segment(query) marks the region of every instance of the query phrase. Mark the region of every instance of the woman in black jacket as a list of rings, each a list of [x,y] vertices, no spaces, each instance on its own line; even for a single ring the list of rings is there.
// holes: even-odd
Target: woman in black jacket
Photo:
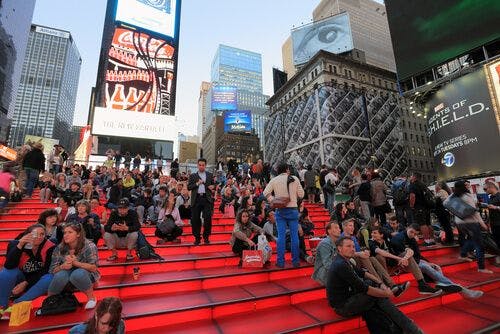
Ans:
[[[11,241],[8,246],[4,267],[0,272],[0,314],[6,318],[10,311],[7,307],[9,298],[12,294],[19,297],[14,300],[14,303],[33,300],[40,296],[45,295],[52,280],[52,275],[48,273],[55,244],[46,239],[45,230],[43,226],[39,224],[35,224],[26,229],[21,235],[19,239]]]

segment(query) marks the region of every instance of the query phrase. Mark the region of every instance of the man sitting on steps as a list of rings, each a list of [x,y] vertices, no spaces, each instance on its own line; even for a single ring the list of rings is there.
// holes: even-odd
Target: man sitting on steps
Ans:
[[[110,216],[108,222],[105,226],[105,231],[104,238],[106,242],[107,248],[111,250],[112,254],[107,260],[110,261],[115,261],[117,258],[117,247],[126,248],[127,250],[126,260],[128,261],[133,260],[132,250],[136,248],[138,233],[140,229],[140,225],[137,214],[134,210],[129,208],[130,204],[128,198],[122,198],[118,204],[118,209],[113,211]]]

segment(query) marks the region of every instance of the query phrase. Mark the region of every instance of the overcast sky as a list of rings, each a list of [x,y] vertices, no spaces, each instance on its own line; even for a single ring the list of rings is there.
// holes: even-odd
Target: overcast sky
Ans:
[[[201,82],[210,80],[210,65],[218,44],[225,44],[261,53],[263,58],[263,85],[265,94],[272,95],[272,66],[282,68],[281,47],[293,27],[310,22],[312,17],[312,11],[320,0],[218,0],[214,1],[200,0],[183,0],[181,22],[176,111],[180,132],[187,134],[196,134],[199,89]],[[66,30],[71,32],[82,57],[82,65],[74,121],[74,125],[85,125],[87,118],[91,87],[95,84],[106,4],[106,0],[37,0],[34,14],[33,23]]]

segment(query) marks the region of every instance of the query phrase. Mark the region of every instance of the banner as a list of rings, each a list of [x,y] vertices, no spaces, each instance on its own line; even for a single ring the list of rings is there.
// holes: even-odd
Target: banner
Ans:
[[[54,147],[54,145],[59,144],[59,140],[50,138],[43,137],[31,135],[25,135],[25,142],[26,144],[38,142],[42,144],[43,146],[43,153],[46,155],[50,154]]]
[[[13,149],[2,144],[0,144],[0,156],[4,158],[12,161],[16,160],[17,156],[17,151]]]

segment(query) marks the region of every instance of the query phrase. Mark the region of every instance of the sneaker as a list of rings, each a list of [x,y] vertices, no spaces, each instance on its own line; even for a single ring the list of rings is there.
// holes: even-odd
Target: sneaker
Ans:
[[[0,312],[1,316],[0,320],[10,320],[10,316],[12,308],[10,307],[9,307],[5,309]]]
[[[165,240],[163,239],[158,239],[156,243],[157,245],[161,245],[165,244]]]
[[[181,243],[181,239],[179,238],[177,238],[173,240],[172,239],[172,243]]]
[[[97,301],[95,297],[94,299],[92,299],[88,300],[88,301],[85,306],[85,310],[95,309],[94,308],[96,307]]]
[[[201,242],[201,240],[200,239],[196,239],[194,242],[194,246],[199,246]]]
[[[464,261],[469,262],[473,262],[473,260],[468,257],[465,257],[459,256],[458,259]]]
[[[435,288],[440,289],[446,292],[453,293],[460,292],[464,289],[461,286],[453,284],[449,285],[447,285],[437,284]]]
[[[493,271],[486,269],[478,269],[479,274],[480,273],[487,274],[493,274]]]
[[[395,297],[398,297],[402,295],[410,286],[410,282],[408,280],[407,282],[400,284],[394,285],[391,289]]]
[[[208,238],[204,238],[204,244],[210,244],[210,242]]]
[[[428,247],[436,245],[436,243],[432,241],[424,241],[423,244],[424,247]]]
[[[126,261],[130,261],[134,260],[134,256],[131,254],[127,254],[126,257]]]
[[[422,294],[439,294],[443,291],[442,290],[434,288],[426,284],[418,287],[419,293]]]
[[[465,288],[463,288],[461,292],[462,295],[466,298],[472,299],[476,299],[482,297],[484,293],[483,291],[479,290],[473,290]]]

